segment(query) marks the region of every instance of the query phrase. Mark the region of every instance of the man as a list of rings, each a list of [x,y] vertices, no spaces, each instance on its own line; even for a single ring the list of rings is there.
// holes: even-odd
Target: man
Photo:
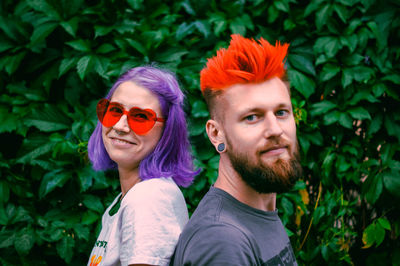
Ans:
[[[205,69],[201,71],[201,88],[209,109],[211,118],[206,125],[206,131],[211,142],[220,154],[218,178],[198,206],[181,235],[171,263],[174,265],[297,265],[290,242],[276,210],[276,194],[290,189],[302,173],[299,158],[296,130],[288,86],[282,79],[285,75],[284,61],[289,45],[278,43],[274,46],[261,38],[259,42],[233,34],[229,48],[218,51],[216,56],[209,60]]]

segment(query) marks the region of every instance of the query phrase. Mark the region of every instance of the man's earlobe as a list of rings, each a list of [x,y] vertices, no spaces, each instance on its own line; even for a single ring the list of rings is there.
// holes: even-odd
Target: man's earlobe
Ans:
[[[218,143],[217,150],[220,154],[221,153],[225,151],[225,144],[224,143],[220,143],[219,145]]]

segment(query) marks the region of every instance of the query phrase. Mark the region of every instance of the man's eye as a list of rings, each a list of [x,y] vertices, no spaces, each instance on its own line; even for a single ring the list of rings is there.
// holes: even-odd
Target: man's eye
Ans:
[[[251,122],[256,120],[257,118],[258,117],[254,114],[248,116],[247,117],[246,115],[245,120]]]
[[[288,111],[286,110],[278,110],[276,113],[277,116],[286,116],[288,113]]]

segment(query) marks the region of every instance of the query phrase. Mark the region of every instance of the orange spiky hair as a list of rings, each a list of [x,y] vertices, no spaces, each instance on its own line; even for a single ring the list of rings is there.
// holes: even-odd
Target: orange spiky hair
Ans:
[[[285,43],[282,45],[277,41],[275,47],[261,37],[257,43],[254,39],[248,39],[236,34],[231,36],[232,39],[227,50],[223,48],[217,51],[217,55],[209,59],[206,66],[200,73],[200,84],[203,94],[206,89],[214,91],[220,90],[235,84],[252,83],[257,83],[262,82],[274,77],[282,78],[285,73],[284,62],[289,44]]]

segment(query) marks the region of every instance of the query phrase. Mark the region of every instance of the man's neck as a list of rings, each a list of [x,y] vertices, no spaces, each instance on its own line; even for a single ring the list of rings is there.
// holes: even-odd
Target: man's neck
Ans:
[[[267,194],[259,193],[246,184],[243,180],[233,168],[228,160],[225,156],[221,156],[219,164],[219,172],[218,177],[214,185],[214,187],[221,189],[228,193],[239,201],[254,208],[259,209],[265,211],[276,211],[276,193],[269,193]]]

